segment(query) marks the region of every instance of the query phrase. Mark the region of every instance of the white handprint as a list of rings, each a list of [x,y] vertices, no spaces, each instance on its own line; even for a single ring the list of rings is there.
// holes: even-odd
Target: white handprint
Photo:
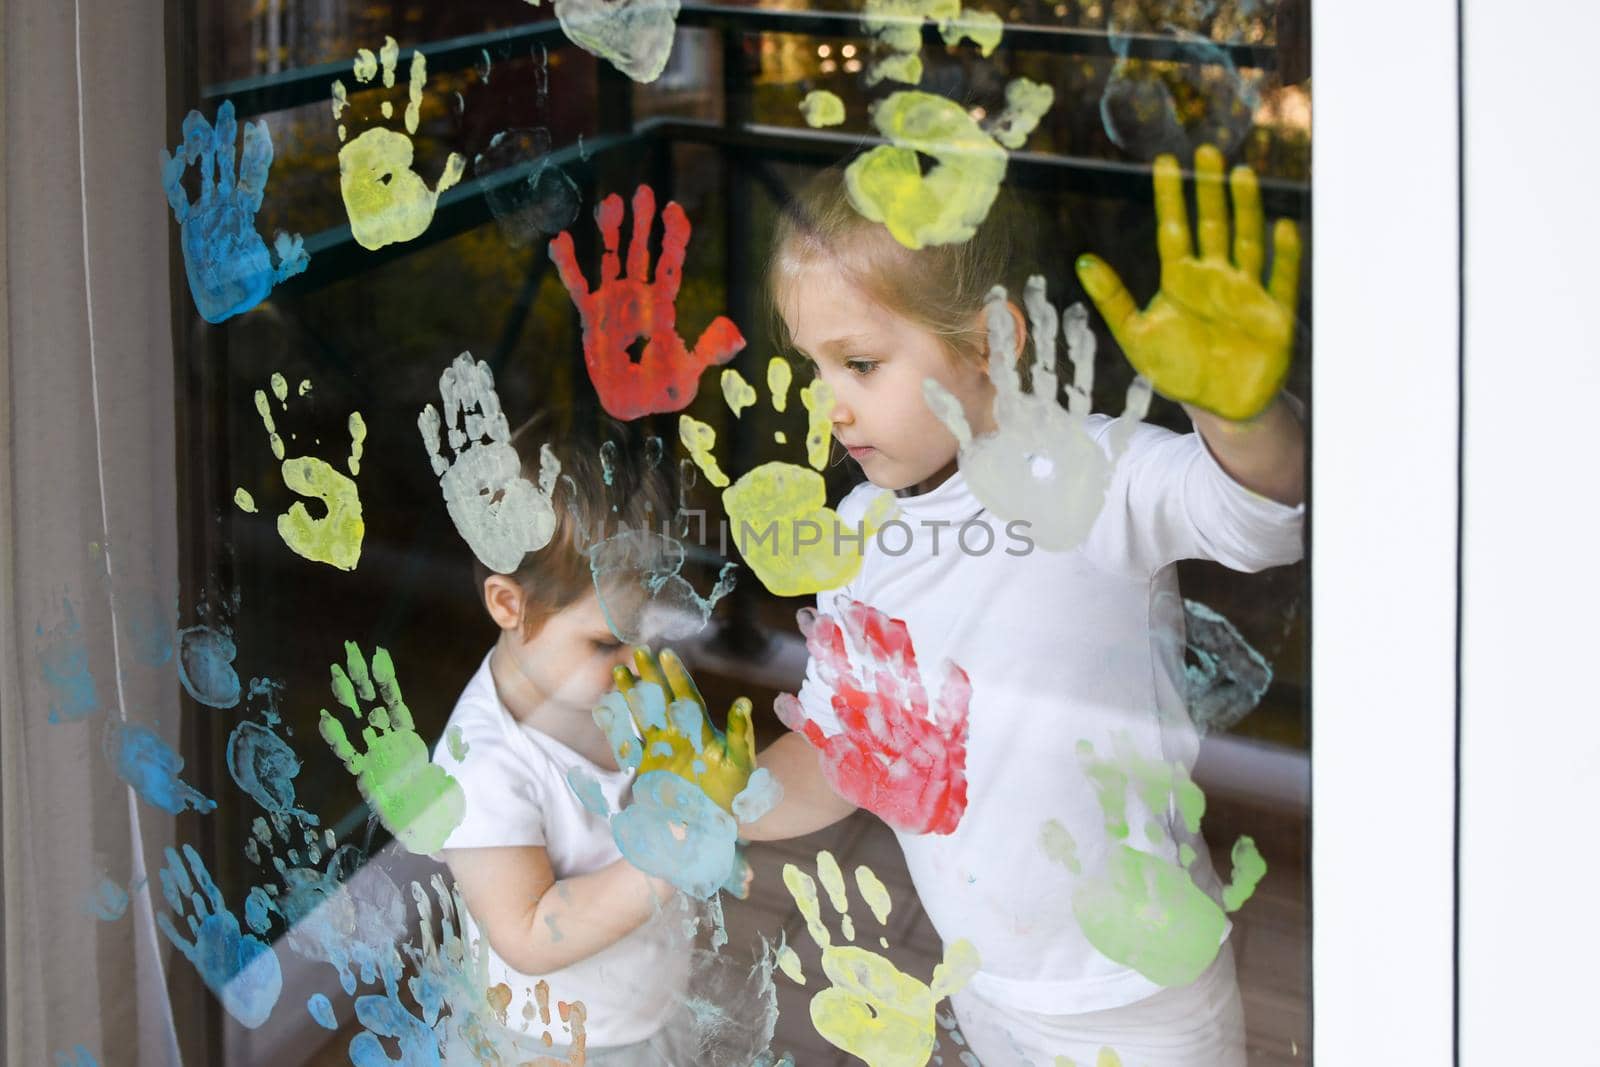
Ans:
[[[975,438],[957,399],[931,378],[923,382],[927,404],[956,437],[960,448],[960,465],[974,494],[994,513],[1008,520],[1028,520],[1034,542],[1047,550],[1064,551],[1081,545],[1101,510],[1114,467],[1135,427],[1148,410],[1152,390],[1146,380],[1137,376],[1127,391],[1124,409],[1109,433],[1109,449],[1102,449],[1088,430],[1094,369],[1095,341],[1081,303],[1068,308],[1061,324],[1073,369],[1073,383],[1067,386],[1068,408],[1063,409],[1056,400],[1055,342],[1058,325],[1057,310],[1046,300],[1043,276],[1034,275],[1026,284],[1024,298],[1035,343],[1031,393],[1022,391],[1013,323],[1003,286],[994,286],[987,299],[990,377],[995,387],[995,431]]]
[[[510,429],[494,387],[491,369],[463,351],[440,377],[440,388],[454,461],[446,458],[441,443],[441,416],[431,403],[420,413],[418,424],[451,517],[462,536],[485,567],[498,573],[514,573],[526,553],[543,548],[554,534],[557,516],[551,498],[561,465],[547,445],[542,446],[538,487],[522,476],[520,458],[510,442]]]

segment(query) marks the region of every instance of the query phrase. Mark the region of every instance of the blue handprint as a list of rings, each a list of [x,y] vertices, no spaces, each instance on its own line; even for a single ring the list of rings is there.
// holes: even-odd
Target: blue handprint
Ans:
[[[181,231],[181,244],[191,291],[202,318],[216,324],[259,304],[276,284],[305,270],[309,262],[300,236],[278,232],[274,246],[279,265],[274,268],[264,240],[255,230],[255,216],[260,207],[274,151],[265,121],[245,122],[237,179],[234,175],[236,129],[233,102],[225,100],[218,108],[214,127],[197,111],[190,111],[182,125],[184,140],[172,154],[162,153],[162,183]],[[186,168],[199,163],[200,199],[192,203],[181,183]]]
[[[351,1040],[349,1051],[351,1063],[357,1067],[438,1067],[442,1064],[439,1036],[428,1023],[411,1012],[399,999],[397,991],[392,984],[385,995],[363,995],[355,1001],[356,1016],[365,1029]],[[398,1051],[398,1058],[391,1056],[380,1038],[392,1039]],[[431,1015],[435,1012],[425,1010],[424,1014]]]
[[[247,1028],[256,1029],[266,1021],[282,990],[281,966],[271,947],[258,938],[243,933],[238,918],[227,909],[222,896],[197,852],[184,844],[182,860],[173,848],[164,849],[168,864],[159,871],[163,894],[174,915],[186,918],[190,938],[182,937],[169,914],[157,915],[157,923],[176,948],[195,966],[207,987],[215,993],[232,1016]]]

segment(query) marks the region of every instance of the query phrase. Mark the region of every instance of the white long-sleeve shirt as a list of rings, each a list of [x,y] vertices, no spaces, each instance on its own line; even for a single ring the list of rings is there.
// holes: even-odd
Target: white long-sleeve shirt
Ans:
[[[1141,425],[1115,468],[1104,505],[1083,546],[1066,552],[1022,551],[1022,543],[975,498],[960,472],[929,493],[897,500],[912,543],[896,556],[907,535],[898,529],[868,542],[861,571],[847,586],[818,595],[818,610],[838,616],[836,598],[855,599],[906,623],[932,702],[943,660],[957,663],[971,678],[966,813],[952,835],[897,834],[922,905],[946,945],[963,937],[977,947],[981,967],[973,991],[1021,1010],[1061,1015],[1124,1005],[1153,994],[1158,985],[1091,947],[1070,907],[1074,877],[1039,844],[1042,824],[1054,818],[1073,835],[1085,874],[1101,866],[1110,844],[1101,807],[1075,749],[1084,740],[1109,757],[1112,737],[1125,732],[1141,754],[1192,765],[1199,746],[1184,701],[1183,613],[1174,564],[1178,559],[1211,559],[1245,572],[1299,560],[1303,508],[1280,505],[1239,486],[1222,470],[1199,437]],[[804,710],[829,735],[841,728],[814,660],[798,698]],[[1189,839],[1169,811],[1156,814],[1168,837],[1153,845],[1134,832],[1127,843],[1177,860],[1179,843]],[[962,523],[975,519],[992,527],[994,548],[969,555],[956,536]],[[879,490],[867,483],[848,495],[838,512],[852,530]],[[1199,842],[1192,870],[1200,887],[1216,895],[1216,880]],[[1129,824],[1142,828],[1151,816],[1130,790]],[[1112,419],[1094,415],[1088,429],[1103,448]],[[976,551],[987,538],[973,529],[966,544]]]

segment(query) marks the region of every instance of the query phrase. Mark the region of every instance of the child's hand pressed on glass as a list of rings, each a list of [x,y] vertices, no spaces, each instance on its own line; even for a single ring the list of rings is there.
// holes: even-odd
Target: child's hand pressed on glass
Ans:
[[[1284,382],[1290,361],[1301,249],[1297,227],[1288,219],[1278,219],[1273,232],[1273,263],[1270,281],[1263,288],[1264,228],[1258,181],[1249,167],[1235,167],[1228,179],[1233,201],[1232,259],[1229,255],[1229,217],[1223,185],[1223,156],[1213,145],[1202,145],[1195,157],[1198,257],[1191,236],[1178,161],[1172,155],[1160,155],[1153,166],[1161,288],[1142,312],[1114,270],[1096,255],[1083,255],[1077,262],[1077,274],[1134,368],[1164,396],[1237,421],[1251,419],[1268,407]]]

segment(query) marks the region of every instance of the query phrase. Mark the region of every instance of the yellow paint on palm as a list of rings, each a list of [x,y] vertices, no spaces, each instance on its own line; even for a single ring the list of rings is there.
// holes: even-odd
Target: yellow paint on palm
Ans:
[[[939,1000],[964,986],[978,969],[978,954],[968,941],[960,940],[948,947],[943,961],[935,967],[930,984],[903,973],[883,956],[853,945],[835,946],[822,915],[816,883],[795,865],[786,864],[782,875],[812,938],[821,950],[822,970],[832,985],[812,996],[809,1013],[820,1036],[873,1067],[921,1067],[928,1062],[938,1040],[934,1011]],[[850,921],[841,872],[831,853],[818,853],[818,871],[842,926]],[[874,874],[869,882],[881,887]]]
[[[1203,145],[1196,153],[1198,256],[1191,238],[1179,164],[1170,154],[1157,158],[1154,169],[1158,251],[1161,263],[1161,287],[1142,312],[1112,268],[1097,256],[1085,255],[1078,260],[1077,274],[1131,364],[1162,395],[1240,422],[1256,416],[1273,401],[1287,376],[1292,350],[1301,247],[1295,223],[1280,218],[1273,230],[1274,254],[1270,280],[1263,287],[1264,229],[1257,178],[1247,167],[1236,167],[1229,178],[1234,211],[1230,260],[1228,212],[1223,189],[1223,158],[1215,146]]]
[[[742,411],[756,402],[758,395],[754,387],[735,369],[730,368],[723,371],[720,378],[720,383],[723,396],[731,412],[737,417],[742,416]]]

